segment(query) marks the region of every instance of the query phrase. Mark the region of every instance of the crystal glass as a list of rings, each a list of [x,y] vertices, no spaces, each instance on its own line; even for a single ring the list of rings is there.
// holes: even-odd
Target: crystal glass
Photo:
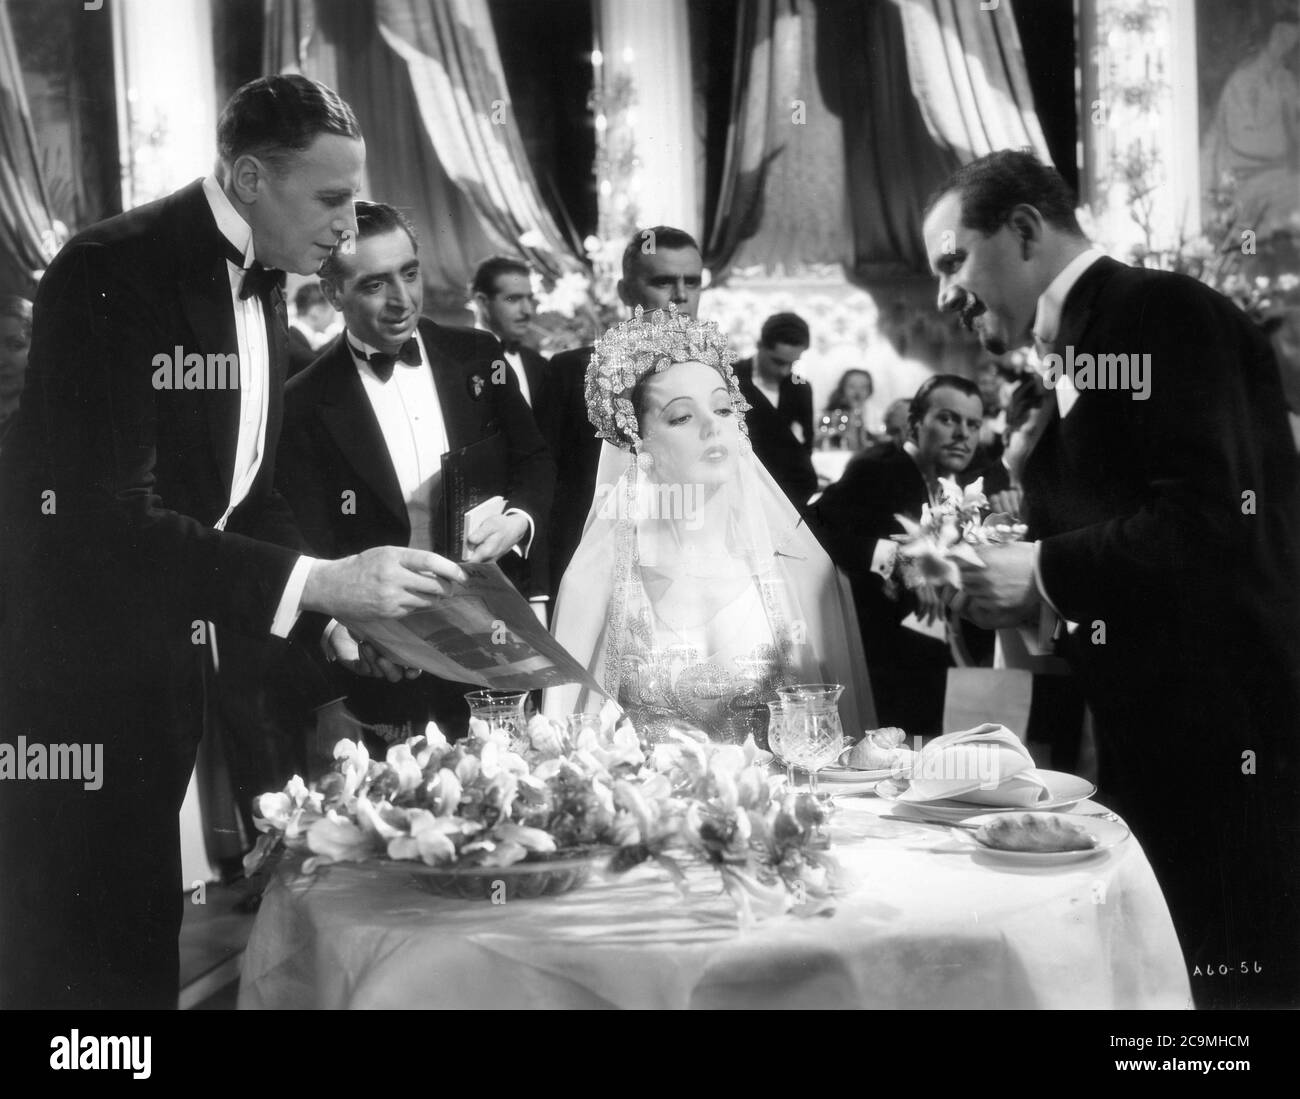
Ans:
[[[786,757],[784,751],[784,724],[786,720],[786,702],[782,700],[767,702],[769,717],[767,736],[768,750],[784,763],[791,788],[795,785],[794,766]]]
[[[478,718],[487,723],[491,732],[504,731],[508,734],[511,751],[520,752],[528,748],[527,725],[525,710],[526,692],[511,692],[496,690],[480,690],[466,693],[465,697],[470,709],[470,718]]]
[[[581,733],[587,730],[599,733],[602,727],[600,715],[596,713],[574,713],[565,716],[564,721],[571,744],[576,744]]]
[[[834,762],[842,751],[844,736],[837,704],[845,688],[839,684],[801,684],[777,690],[785,705],[781,733],[782,755],[786,762],[807,771],[810,778],[810,792],[818,796],[817,772]]]

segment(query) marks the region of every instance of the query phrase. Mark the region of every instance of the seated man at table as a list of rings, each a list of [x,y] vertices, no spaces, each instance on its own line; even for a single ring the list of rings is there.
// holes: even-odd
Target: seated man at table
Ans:
[[[415,229],[400,211],[382,203],[356,202],[357,238],[354,255],[333,255],[322,268],[322,286],[345,320],[344,337],[286,388],[284,428],[277,465],[277,484],[293,509],[308,543],[323,556],[345,556],[382,543],[427,548],[459,558],[461,548],[441,545],[442,454],[497,435],[506,452],[505,510],[468,530],[469,562],[495,561],[514,550],[526,555],[534,536],[534,517],[548,514],[554,482],[554,464],[510,369],[497,369],[500,346],[490,333],[438,325],[420,316],[423,290]],[[395,741],[422,731],[427,720],[437,721],[450,738],[462,734],[469,723],[464,693],[474,685],[450,683],[427,674],[412,679],[390,666],[388,679],[367,678],[339,670],[341,688],[355,714]]]
[[[936,375],[923,384],[911,402],[907,436],[901,448],[885,443],[853,458],[839,481],[827,488],[810,510],[809,523],[835,562],[850,577],[880,725],[902,727],[909,736],[935,736],[945,731],[941,728],[947,669],[954,663],[943,630],[943,607],[919,602],[916,594],[905,591],[887,595],[886,577],[891,570],[897,546],[890,535],[903,533],[897,513],[919,520],[922,506],[936,497],[939,478],[957,477],[969,466],[984,413],[978,386],[956,375]],[[917,613],[938,625],[925,634],[902,624]]]

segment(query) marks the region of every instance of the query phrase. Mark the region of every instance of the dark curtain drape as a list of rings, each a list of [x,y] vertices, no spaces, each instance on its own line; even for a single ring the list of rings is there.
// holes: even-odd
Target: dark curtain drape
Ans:
[[[735,70],[723,181],[705,259],[717,279],[732,271],[792,272],[819,265],[848,263],[851,255],[843,227],[847,219],[843,133],[838,119],[829,111],[816,78],[818,6],[813,0],[754,0],[739,7]]]
[[[578,264],[538,194],[499,70],[484,0],[460,0],[427,6],[391,0],[267,0],[266,71],[300,71],[335,88],[356,112],[367,142],[368,196],[401,207],[412,219],[421,237],[427,312],[463,313],[468,279],[478,262],[492,253],[518,254],[546,274],[557,274]]]
[[[929,195],[957,165],[1001,145],[1031,145],[1043,151],[1009,0],[983,21],[949,0],[751,0],[738,8],[735,63],[725,165],[706,256],[716,278],[734,272],[790,273],[839,263],[858,281],[927,269],[921,237],[922,210]]]
[[[51,209],[41,173],[40,162],[6,3],[0,1],[0,288],[31,297],[37,278],[56,250]]]
[[[902,24],[897,7],[886,0],[868,3],[857,0],[819,0],[819,75],[828,107],[841,121],[846,160],[848,205],[852,238],[851,276],[857,280],[875,279],[901,270],[927,271],[921,230],[924,205],[930,194],[960,164],[956,155],[935,145],[910,89]]]

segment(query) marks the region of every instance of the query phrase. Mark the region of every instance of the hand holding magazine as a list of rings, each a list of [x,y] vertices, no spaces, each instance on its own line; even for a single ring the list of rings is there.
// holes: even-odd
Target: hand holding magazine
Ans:
[[[451,591],[431,608],[413,612],[400,619],[344,621],[344,625],[358,638],[368,640],[386,656],[401,665],[422,670],[451,681],[476,683],[490,688],[523,691],[576,682],[604,694],[590,674],[539,623],[527,601],[513,587],[496,564],[463,564],[469,581],[451,585]]]

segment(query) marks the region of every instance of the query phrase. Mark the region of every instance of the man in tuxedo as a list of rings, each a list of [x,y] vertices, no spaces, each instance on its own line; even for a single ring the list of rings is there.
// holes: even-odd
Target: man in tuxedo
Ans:
[[[362,178],[364,147],[353,112],[331,90],[299,76],[274,76],[241,87],[221,114],[215,175],[80,233],[54,258],[38,289],[27,389],[0,468],[0,670],[0,995],[7,1007],[174,1007],[178,988],[178,935],[183,907],[177,818],[203,725],[203,705],[223,636],[285,636],[296,624],[314,639],[329,616],[395,616],[431,603],[462,570],[431,553],[387,546],[336,562],[308,557],[290,510],[272,486],[287,354],[282,291],[283,269],[311,274],[354,226],[351,204]],[[64,759],[57,780],[47,761]]]
[[[548,514],[554,482],[554,465],[522,395],[515,374],[502,366],[498,341],[489,333],[441,326],[421,317],[423,290],[415,229],[399,211],[383,203],[357,202],[355,254],[333,256],[322,269],[322,286],[346,322],[343,337],[288,387],[276,485],[291,505],[309,545],[321,555],[337,556],[388,543],[430,549],[459,560],[461,547],[441,545],[441,455],[497,435],[507,457],[506,509],[467,530],[471,562],[495,561],[515,551],[526,555],[534,538],[535,517]],[[450,737],[464,733],[469,718],[463,694],[475,685],[447,682],[427,674],[409,679],[395,669],[386,682],[344,671],[339,681],[352,711],[365,722],[381,726],[388,739],[405,738],[435,719]],[[339,646],[355,645],[341,625],[330,626]]]
[[[756,354],[734,365],[741,392],[751,406],[746,416],[749,437],[757,457],[801,513],[819,485],[811,457],[814,440],[812,388],[793,369],[810,344],[809,326],[795,313],[777,313],[764,322]]]
[[[525,343],[536,306],[536,300],[532,288],[531,269],[523,262],[509,257],[493,256],[479,264],[471,281],[470,294],[475,312],[477,329],[491,333],[500,341],[508,364],[515,375],[524,400],[535,412],[545,404],[548,363],[543,356]]]
[[[549,554],[551,595],[554,599],[565,571],[581,539],[587,515],[595,495],[601,444],[588,417],[585,395],[585,379],[593,348],[585,347],[559,353],[550,360],[550,388],[545,408],[537,419],[556,459],[557,470],[555,501],[551,514]],[[702,285],[703,262],[699,246],[691,235],[680,229],[662,225],[636,231],[627,242],[622,258],[622,276],[617,286],[618,297],[630,311],[639,306],[646,312],[673,307],[693,317],[697,312]]]
[[[947,670],[953,664],[947,639],[901,625],[909,615],[916,614],[931,626],[943,609],[935,602],[918,603],[918,595],[888,582],[899,546],[890,536],[904,532],[895,517],[898,513],[919,521],[923,505],[935,498],[940,477],[956,478],[970,465],[983,417],[983,405],[977,385],[956,375],[936,375],[923,384],[911,402],[906,438],[902,445],[882,444],[854,457],[839,480],[827,488],[810,510],[809,523],[833,559],[851,580],[880,725],[901,727],[911,736],[933,737],[945,731],[941,728]]]
[[[1227,1006],[1300,1004],[1300,889],[1297,882],[1300,791],[1296,741],[1300,723],[1300,488],[1275,359],[1266,339],[1231,302],[1189,277],[1121,265],[1091,247],[1075,220],[1073,197],[1059,175],[1027,153],[1003,151],[966,165],[943,188],[923,222],[927,251],[939,281],[939,307],[959,314],[994,354],[1035,340],[1045,361],[1049,416],[1022,470],[1029,540],[981,550],[984,568],[962,568],[969,615],[986,625],[1012,624],[1037,615],[1044,601],[1062,618],[1061,641],[1095,717],[1102,798],[1128,820],[1157,873],[1180,936],[1197,1004]]]
[[[293,377],[311,364],[330,340],[329,332],[335,320],[336,313],[317,282],[308,282],[299,287],[294,296],[295,318],[289,323],[289,377]]]
[[[543,422],[547,410],[549,365],[545,357],[524,342],[535,311],[536,301],[532,287],[532,272],[526,263],[509,257],[495,256],[480,263],[470,283],[470,294],[476,317],[476,327],[492,334],[500,341],[505,360],[518,382],[521,394],[539,424]],[[545,625],[549,593],[548,539],[544,530],[541,536],[535,539],[527,561],[511,559],[509,577],[527,596]]]

